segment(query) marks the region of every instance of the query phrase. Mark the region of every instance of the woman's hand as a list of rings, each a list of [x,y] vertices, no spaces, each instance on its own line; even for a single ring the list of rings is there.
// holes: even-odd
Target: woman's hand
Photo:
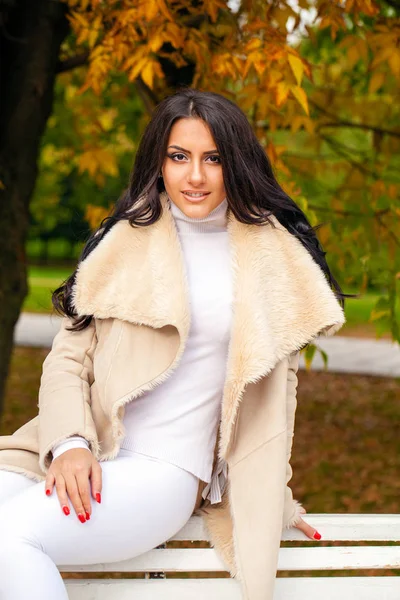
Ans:
[[[295,527],[302,531],[311,539],[320,540],[321,536],[317,530],[313,528],[301,518],[300,517],[300,521],[295,525],[293,526]],[[302,514],[306,514],[306,510],[302,507],[301,506],[300,511]]]
[[[45,487],[46,495],[51,495],[55,484],[58,497],[62,510],[67,516],[70,512],[68,496],[79,519],[82,523],[90,519],[91,511],[90,489],[89,478],[91,481],[91,490],[92,496],[99,504],[101,500],[102,478],[102,472],[100,464],[93,456],[90,450],[81,448],[75,448],[66,451],[52,461],[48,471],[45,483]]]

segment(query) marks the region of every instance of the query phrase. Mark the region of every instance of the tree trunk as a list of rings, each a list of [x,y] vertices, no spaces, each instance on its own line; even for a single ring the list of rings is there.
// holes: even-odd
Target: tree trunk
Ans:
[[[66,14],[67,7],[64,3],[53,0],[15,0],[2,7],[0,35],[0,49],[2,60],[0,83],[2,94],[2,103],[0,114],[0,298],[0,418],[3,408],[5,386],[13,344],[13,334],[27,290],[27,276],[25,247],[29,218],[29,202],[33,192],[37,175],[37,164],[40,142],[48,118],[52,110],[54,86],[60,47],[69,30]]]

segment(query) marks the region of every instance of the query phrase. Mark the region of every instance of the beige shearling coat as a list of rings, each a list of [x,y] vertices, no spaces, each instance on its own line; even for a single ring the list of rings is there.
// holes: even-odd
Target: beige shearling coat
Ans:
[[[240,581],[244,600],[272,600],[282,529],[294,524],[298,518],[300,505],[293,497],[288,483],[292,474],[290,462],[295,414],[299,350],[319,334],[332,335],[345,323],[344,314],[322,271],[299,241],[273,217],[274,226],[242,224],[228,208],[228,230],[231,247],[234,282],[233,318],[226,376],[223,392],[221,418],[214,456],[228,461],[228,484],[220,504],[212,505],[200,498],[205,482],[200,482],[198,500],[194,512],[202,516],[214,547],[231,574]],[[190,324],[187,281],[181,246],[166,194],[160,195],[163,208],[161,219],[147,228],[132,228],[127,221],[118,222],[79,267],[74,287],[74,303],[79,315],[94,315],[90,326],[81,332],[68,332],[69,319],[65,318],[44,363],[39,393],[39,415],[11,435],[0,437],[0,468],[20,472],[38,481],[43,480],[51,461],[51,447],[72,434],[84,435],[98,461],[113,459],[117,455],[124,433],[122,421],[126,404],[166,380],[177,366],[184,350]]]

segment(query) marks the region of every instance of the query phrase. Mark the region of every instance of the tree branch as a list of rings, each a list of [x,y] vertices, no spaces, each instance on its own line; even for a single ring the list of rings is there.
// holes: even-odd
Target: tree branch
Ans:
[[[356,211],[336,209],[329,207],[325,207],[312,204],[308,204],[309,208],[318,212],[324,212],[338,214],[344,216],[354,216],[360,218],[376,218],[379,220],[381,216],[390,212],[389,208],[382,209],[377,211],[374,211],[369,214]]]
[[[348,163],[358,170],[366,175],[370,175],[372,177],[377,180],[382,177],[376,172],[363,166],[361,163],[349,157],[343,150],[340,143],[333,139],[328,137],[321,134],[320,137],[330,146],[335,149],[338,155],[345,159]]]
[[[390,135],[394,137],[400,138],[400,132],[393,131],[378,127],[366,124],[362,124],[345,121],[339,121],[329,123],[325,123],[321,124],[316,128],[319,130],[326,127],[340,127],[357,128],[378,133]]]
[[[357,128],[375,132],[389,135],[400,138],[400,132],[394,131],[371,125],[365,124],[355,123],[351,121],[343,120],[338,119],[336,115],[330,112],[324,108],[320,106],[314,101],[309,99],[309,103],[315,108],[325,115],[333,119],[335,121],[331,123],[326,123],[319,125],[318,129],[321,129],[323,127],[344,127]]]
[[[399,246],[400,248],[400,240],[390,228],[382,219],[380,215],[376,214],[374,216],[378,222],[387,232],[390,237],[394,240],[395,244]]]
[[[57,74],[65,72],[73,69],[80,66],[87,64],[90,53],[88,50],[74,56],[68,58],[63,61],[59,61],[56,68],[56,72]]]
[[[159,100],[154,93],[145,83],[140,76],[134,80],[134,84],[142,100],[146,110],[149,115],[152,115],[154,108],[158,104]]]

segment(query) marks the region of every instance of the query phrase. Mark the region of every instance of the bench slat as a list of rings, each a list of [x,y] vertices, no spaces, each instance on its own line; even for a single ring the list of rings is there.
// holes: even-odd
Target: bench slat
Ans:
[[[116,563],[76,566],[59,566],[60,572],[135,572],[158,571],[172,572],[205,571],[225,571],[225,568],[214,549],[155,549],[129,560]]]
[[[377,546],[373,547],[351,546],[345,547],[319,547],[297,548],[281,548],[279,553],[278,566],[278,570],[324,570],[347,569],[383,569],[400,568],[400,546]]]
[[[310,513],[305,516],[305,520],[322,534],[324,540],[351,541],[400,541],[400,515],[396,514],[328,514]],[[208,536],[204,528],[202,518],[194,515],[189,521],[171,540],[193,540],[208,541]],[[304,534],[295,528],[283,532],[282,540],[296,540],[311,541]]]
[[[305,520],[312,526],[320,532],[324,540],[329,541],[400,541],[400,515],[390,514],[351,514],[347,515],[339,514],[311,514],[305,516]],[[294,528],[289,529],[283,533],[282,540],[298,540],[311,541],[302,532]]]
[[[123,580],[83,580],[66,582],[69,600],[139,600],[194,600],[242,600],[239,583],[231,579],[151,580]],[[356,577],[328,578],[282,578],[277,580],[274,600],[322,600],[336,600],[340,597],[345,599],[354,598],[358,600],[398,600],[400,596],[400,578],[392,577]]]
[[[346,547],[318,547],[296,548],[281,548],[279,554],[278,570],[322,570],[372,568],[380,569],[385,568],[400,568],[400,546],[377,546],[373,547],[350,546]],[[225,571],[225,568],[214,549],[156,549],[136,557],[130,560],[117,563],[80,566],[63,566],[58,568],[63,572],[135,572],[158,571],[170,572]]]

